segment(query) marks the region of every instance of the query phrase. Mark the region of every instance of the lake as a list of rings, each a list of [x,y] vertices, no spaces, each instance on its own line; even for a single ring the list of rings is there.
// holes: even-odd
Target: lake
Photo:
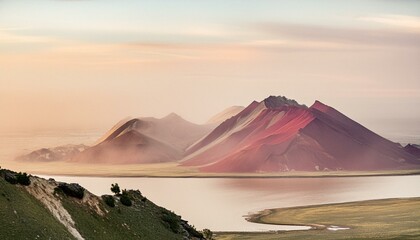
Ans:
[[[84,177],[52,176],[58,181],[79,183],[93,193],[99,195],[110,194],[110,183],[118,183],[122,189],[138,189],[149,199],[159,205],[174,211],[192,224],[198,229],[208,228],[214,231],[256,231],[306,229],[298,226],[281,226],[267,225],[247,222],[244,217],[247,214],[268,208],[286,207],[319,204],[344,202],[373,199],[408,197],[420,197],[420,176],[411,176],[364,177],[326,178],[182,178],[131,178],[127,177],[119,178]],[[47,178],[51,176],[41,176]]]
[[[122,188],[133,189],[139,189],[144,195],[157,204],[174,211],[199,229],[208,228],[214,231],[247,231],[303,229],[302,227],[292,226],[278,226],[250,223],[245,220],[244,215],[268,208],[286,207],[373,199],[403,197],[420,197],[420,176],[361,177],[341,178],[283,178],[279,179],[207,178],[110,178],[53,176],[57,181],[74,182],[79,183],[90,191],[98,195],[110,194],[110,184],[117,182]],[[16,155],[28,152],[43,147],[52,147],[65,144],[91,144],[97,140],[104,131],[81,131],[24,133],[0,133],[0,165],[7,167],[7,162],[13,159]],[[396,124],[392,126],[404,126],[408,129],[398,129],[391,131],[389,127],[379,133],[395,141],[406,143],[410,142],[420,144],[420,131],[418,125]]]

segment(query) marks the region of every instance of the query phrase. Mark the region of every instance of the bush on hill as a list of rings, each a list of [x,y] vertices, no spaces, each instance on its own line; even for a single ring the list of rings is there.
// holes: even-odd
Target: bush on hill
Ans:
[[[120,201],[123,205],[128,206],[132,206],[132,202],[128,194],[127,190],[123,190],[121,195],[120,197]]]
[[[113,196],[109,195],[103,195],[102,198],[106,204],[110,207],[115,207],[115,200]]]
[[[120,188],[118,184],[119,183],[114,183],[116,184],[111,184],[111,188],[110,189],[115,195],[119,195],[120,193]]]
[[[162,211],[161,219],[162,219],[166,226],[172,230],[172,232],[177,233],[179,232],[180,224],[180,217],[173,213],[174,212],[167,211],[166,209]]]
[[[29,186],[31,182],[30,181],[29,175],[26,173],[19,172],[16,176],[17,182],[20,184],[25,186]]]
[[[30,184],[30,178],[28,174],[24,172],[23,174],[22,172],[16,173],[16,172],[4,169],[2,169],[0,173],[0,177],[1,176],[8,182],[12,184],[19,184],[25,186],[31,185]]]

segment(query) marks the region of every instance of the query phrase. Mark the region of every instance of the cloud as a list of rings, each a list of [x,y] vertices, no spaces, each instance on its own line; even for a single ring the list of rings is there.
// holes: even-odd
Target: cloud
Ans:
[[[15,30],[19,30],[20,29],[4,28],[0,30],[0,43],[44,43],[53,41],[53,39],[49,37],[42,36],[28,35],[17,34]]]
[[[363,47],[390,46],[409,47],[420,48],[420,32],[411,32],[387,29],[372,29],[350,28],[343,28],[298,24],[276,23],[259,23],[254,25],[254,28],[258,31],[269,40],[273,43],[276,42],[293,43],[300,42],[303,47],[305,45],[324,48],[329,46],[334,48]]]
[[[380,15],[376,16],[373,16],[361,17],[357,19],[364,21],[377,23],[385,25],[392,27],[401,28],[409,30],[413,30],[420,31],[420,17],[415,16],[399,15]]]

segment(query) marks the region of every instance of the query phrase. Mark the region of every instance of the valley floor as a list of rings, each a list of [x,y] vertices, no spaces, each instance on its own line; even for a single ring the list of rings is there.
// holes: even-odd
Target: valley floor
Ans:
[[[230,240],[237,239],[241,240],[250,239],[262,239],[266,240],[283,239],[382,239],[420,239],[420,198],[407,198],[405,199],[386,199],[344,203],[273,209],[268,209],[249,217],[249,221],[265,224],[301,225],[312,226],[313,230],[261,233],[247,233],[243,232],[231,233],[223,232],[215,233],[215,239],[220,240]],[[335,227],[350,228],[346,230],[328,230]]]
[[[216,178],[264,178],[312,177],[347,177],[370,176],[384,176],[407,175],[420,175],[420,169],[411,170],[367,171],[324,171],[312,172],[296,171],[272,173],[210,173],[200,172],[195,168],[179,166],[177,162],[168,163],[146,164],[125,164],[121,165],[101,164],[81,164],[62,162],[39,162],[35,163],[10,161],[12,162],[2,162],[2,167],[39,175],[57,175],[80,176],[115,177],[158,177],[162,178],[167,177],[173,178],[178,177]]]

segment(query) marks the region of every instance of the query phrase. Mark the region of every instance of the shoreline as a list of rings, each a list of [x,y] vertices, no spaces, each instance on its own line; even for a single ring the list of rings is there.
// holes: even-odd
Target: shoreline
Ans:
[[[410,239],[417,239],[420,235],[420,209],[418,208],[420,201],[420,197],[409,197],[405,198],[390,198],[336,203],[279,208],[266,209],[250,215],[246,220],[254,223],[276,225],[310,226],[311,228],[307,230],[286,230],[262,232],[234,232],[224,231],[214,232],[215,239],[220,240],[247,239],[269,240],[280,239],[335,239],[348,239],[348,235],[358,239],[395,239],[403,237]]]
[[[288,178],[329,178],[352,177],[381,177],[404,176],[409,176],[420,175],[420,170],[416,171],[400,172],[401,173],[389,172],[390,173],[383,172],[375,173],[377,172],[356,173],[352,174],[351,172],[339,173],[335,174],[317,174],[317,172],[306,174],[295,174],[297,175],[290,174],[286,175],[256,174],[233,174],[229,173],[225,174],[192,174],[176,175],[166,174],[162,175],[152,174],[115,174],[87,173],[64,173],[36,171],[27,171],[34,175],[62,176],[69,177],[90,177],[113,178],[231,178],[236,179],[259,178],[263,179]]]
[[[347,177],[370,177],[393,176],[401,176],[420,175],[420,169],[406,169],[366,171],[356,170],[352,171],[348,170],[314,171],[299,171],[275,172],[231,173],[222,173],[200,172],[197,168],[180,166],[176,162],[147,164],[117,164],[113,165],[107,164],[80,164],[65,162],[27,162],[5,161],[1,163],[1,167],[29,173],[35,175],[77,176],[78,177],[114,177],[161,178],[254,178],[324,178]]]

